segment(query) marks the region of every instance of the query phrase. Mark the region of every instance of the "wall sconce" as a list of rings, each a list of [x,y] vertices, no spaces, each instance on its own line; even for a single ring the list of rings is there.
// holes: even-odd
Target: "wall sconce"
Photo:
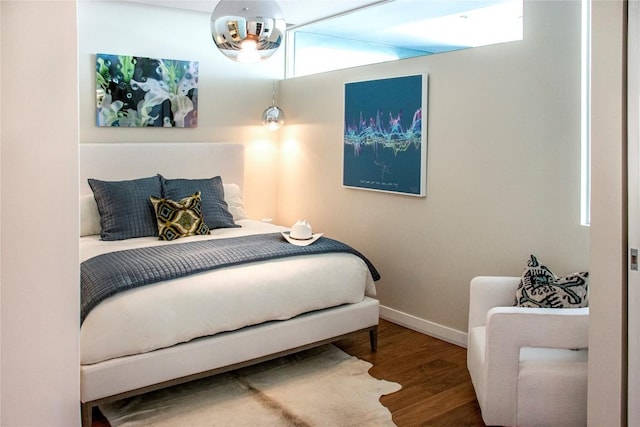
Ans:
[[[277,130],[283,126],[285,121],[285,115],[282,109],[281,109],[275,105],[275,81],[272,87],[272,105],[264,110],[262,114],[262,122],[265,127],[270,130]]]
[[[227,57],[235,61],[254,63],[267,59],[274,54],[283,41],[286,25],[281,9],[275,1],[267,0],[242,1],[234,0],[221,0],[214,9],[211,16],[211,31],[212,37],[218,49]]]

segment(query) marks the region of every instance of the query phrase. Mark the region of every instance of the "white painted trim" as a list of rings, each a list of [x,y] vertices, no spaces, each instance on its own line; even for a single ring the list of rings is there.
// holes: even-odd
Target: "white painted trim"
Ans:
[[[433,322],[421,318],[381,305],[380,308],[380,318],[381,318],[408,328],[459,346],[466,348],[467,344],[467,333]]]

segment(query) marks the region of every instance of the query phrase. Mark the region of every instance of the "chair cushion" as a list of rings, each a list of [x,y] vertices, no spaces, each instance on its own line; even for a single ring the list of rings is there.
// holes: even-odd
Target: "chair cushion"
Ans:
[[[515,306],[541,308],[580,308],[589,306],[588,295],[588,272],[578,272],[562,277],[558,277],[547,267],[538,261],[535,256],[531,255],[522,275],[515,297]]]
[[[517,425],[542,425],[570,427],[575,426],[585,426],[587,421],[587,386],[588,350],[545,349],[522,348],[521,353],[521,359],[518,380],[518,410]]]
[[[565,349],[542,348],[522,347],[520,353],[520,360],[521,366],[537,364],[541,365],[548,363],[552,364],[560,370],[565,369],[561,366],[566,363],[586,363],[588,360],[588,350],[586,349],[573,350]]]

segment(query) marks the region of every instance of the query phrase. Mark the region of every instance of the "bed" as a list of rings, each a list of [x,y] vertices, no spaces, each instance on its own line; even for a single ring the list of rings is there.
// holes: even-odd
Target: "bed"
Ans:
[[[81,357],[81,410],[83,427],[91,426],[93,406],[230,370],[333,341],[355,333],[369,333],[372,351],[376,348],[379,305],[375,297],[376,268],[359,252],[325,236],[310,245],[296,248],[282,237],[287,228],[248,218],[241,199],[244,180],[244,147],[239,143],[122,143],[80,144],[81,257],[83,281],[83,306],[80,337]],[[162,191],[171,191],[172,186],[209,185],[209,179],[224,190],[225,215],[232,216],[231,225],[212,227],[210,232],[163,241],[148,235],[126,237],[105,234],[107,217],[102,191],[116,181],[139,181],[142,177],[155,186],[154,176],[159,178]],[[87,276],[93,280],[106,270],[104,260],[126,269],[135,252],[142,252],[172,272],[191,262],[176,258],[189,255],[192,247],[213,245],[225,260],[233,258],[233,263],[135,285],[118,292],[85,291]],[[276,248],[288,253],[246,261],[246,247]],[[209,218],[207,202],[199,190],[189,200]],[[199,266],[202,256],[197,254],[194,263]]]

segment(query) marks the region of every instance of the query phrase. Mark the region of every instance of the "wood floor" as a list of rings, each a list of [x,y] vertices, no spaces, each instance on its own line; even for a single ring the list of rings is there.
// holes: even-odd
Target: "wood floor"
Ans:
[[[334,343],[338,347],[350,354],[373,364],[369,372],[374,377],[396,382],[402,385],[401,391],[381,397],[381,403],[389,409],[396,425],[400,427],[434,426],[445,427],[484,426],[466,366],[466,349],[436,339],[383,320],[381,319],[378,336],[378,350],[372,354],[370,350],[368,334],[364,333]],[[96,409],[92,427],[109,427],[108,423]]]
[[[369,372],[374,377],[396,382],[402,385],[401,391],[380,398],[381,403],[389,409],[397,426],[433,426],[444,427],[485,426],[482,420],[480,411],[466,366],[466,349],[422,334],[381,319],[378,336],[378,351],[370,353],[368,337],[349,338],[335,343],[337,347],[350,354],[373,364]]]

